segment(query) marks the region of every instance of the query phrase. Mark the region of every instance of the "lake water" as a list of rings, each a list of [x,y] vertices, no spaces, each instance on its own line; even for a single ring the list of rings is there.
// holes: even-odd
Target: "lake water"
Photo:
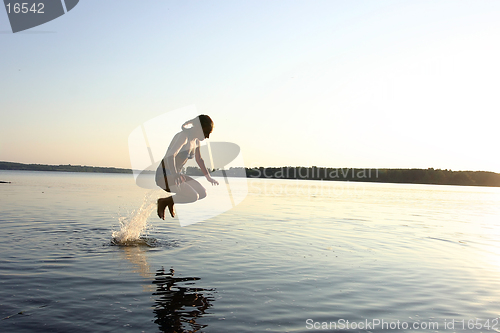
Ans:
[[[0,224],[2,232],[0,243],[0,332],[307,332],[318,331],[367,332],[404,331],[427,332],[500,332],[500,189],[480,187],[248,179],[248,195],[239,206],[201,223],[181,227],[177,219],[160,220],[149,204],[163,194],[160,190],[144,190],[135,185],[132,175],[46,172],[0,171],[0,180],[12,182],[0,185]],[[111,234],[121,230],[120,223],[142,217],[147,225],[139,240],[128,245],[115,245]]]

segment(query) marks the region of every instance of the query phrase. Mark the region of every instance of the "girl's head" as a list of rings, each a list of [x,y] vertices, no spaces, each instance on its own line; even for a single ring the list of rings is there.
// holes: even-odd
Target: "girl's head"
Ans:
[[[203,114],[185,122],[182,126],[182,130],[193,129],[197,130],[201,129],[199,138],[201,140],[208,138],[212,131],[214,125],[212,119],[207,115],[203,115]],[[187,127],[187,125],[191,125],[191,127]],[[201,134],[202,131],[203,134]]]

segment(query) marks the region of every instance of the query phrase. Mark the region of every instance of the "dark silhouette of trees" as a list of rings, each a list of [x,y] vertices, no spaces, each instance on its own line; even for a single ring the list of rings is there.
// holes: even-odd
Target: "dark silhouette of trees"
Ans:
[[[389,183],[406,183],[452,185],[500,186],[500,174],[486,171],[455,171],[430,168],[426,169],[388,169],[366,168],[335,168],[292,166],[281,167],[231,168],[224,170],[212,170],[213,176],[243,177],[254,178],[289,179],[340,181],[376,182]],[[84,166],[27,164],[7,162],[0,162],[0,170],[58,171],[75,172],[120,173],[133,173],[130,169]],[[204,176],[198,167],[186,167],[186,174],[193,176]]]

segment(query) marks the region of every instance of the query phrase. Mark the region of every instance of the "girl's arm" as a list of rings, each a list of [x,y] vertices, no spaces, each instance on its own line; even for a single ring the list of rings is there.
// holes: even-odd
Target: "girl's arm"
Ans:
[[[203,159],[201,156],[200,149],[200,145],[198,140],[197,145],[197,146],[195,150],[195,159],[201,170],[205,176],[208,181],[214,185],[219,185],[218,181],[217,181],[210,176],[209,172],[206,167]]]

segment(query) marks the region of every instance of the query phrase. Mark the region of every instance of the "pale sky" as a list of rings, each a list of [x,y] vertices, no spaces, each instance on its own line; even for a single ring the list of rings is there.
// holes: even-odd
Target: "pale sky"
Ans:
[[[500,1],[289,1],[196,1],[82,0],[72,11],[48,23],[17,34],[12,34],[5,9],[0,8],[0,161],[29,163],[107,166],[131,168],[127,139],[133,130],[150,119],[186,106],[195,105],[199,112],[210,115],[216,124],[210,141],[230,141],[240,146],[246,166],[312,166],[386,168],[437,168],[457,170],[482,170],[500,172],[500,160],[497,156],[500,78]],[[169,141],[175,133],[165,132],[165,140]]]

